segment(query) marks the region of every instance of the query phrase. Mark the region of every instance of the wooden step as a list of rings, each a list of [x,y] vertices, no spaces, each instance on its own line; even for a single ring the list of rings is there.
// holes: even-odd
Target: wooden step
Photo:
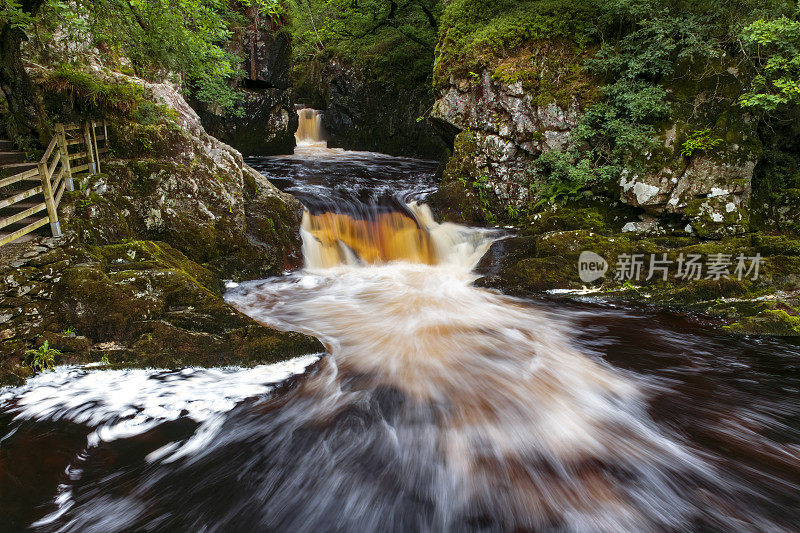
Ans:
[[[4,170],[10,174],[15,174],[23,172],[37,167],[37,162],[19,162],[21,163],[16,163],[0,164],[0,169]]]
[[[26,162],[26,155],[24,152],[16,151],[0,151],[0,165],[15,163],[19,163]]]
[[[9,140],[5,139],[0,139],[0,150],[5,151],[16,151],[17,149],[13,142]]]
[[[24,219],[4,228],[0,229],[0,246],[13,242],[23,242],[34,239],[38,237],[50,235],[49,220],[46,213],[39,213]]]

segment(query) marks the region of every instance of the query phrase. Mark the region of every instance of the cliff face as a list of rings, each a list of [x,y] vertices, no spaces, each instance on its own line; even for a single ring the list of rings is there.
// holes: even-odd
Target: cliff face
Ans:
[[[287,33],[281,31],[282,23],[280,19],[262,16],[256,8],[246,8],[245,13],[249,22],[236,36],[230,47],[231,51],[245,58],[241,65],[244,76],[236,85],[240,101],[233,110],[224,110],[218,106],[193,102],[208,133],[229,144],[245,155],[266,155],[292,153],[295,143],[294,136],[297,126],[297,116],[293,102],[291,74],[291,41]]]
[[[711,64],[685,64],[680,73],[666,83],[671,115],[657,126],[657,149],[641,151],[628,170],[623,169],[617,183],[606,194],[651,216],[671,215],[679,217],[701,236],[716,237],[744,232],[747,227],[753,171],[761,152],[755,122],[735,104],[742,83],[733,61],[724,57]],[[433,116],[459,129],[456,151],[445,173],[445,184],[459,178],[472,184],[478,176],[487,194],[487,207],[499,212],[519,210],[540,199],[531,192],[540,178],[534,162],[546,151],[562,151],[568,147],[586,109],[592,105],[583,98],[587,83],[575,85],[573,94],[561,92],[557,97],[543,98],[540,89],[545,80],[540,78],[531,90],[521,81],[506,82],[500,68],[486,68],[469,79],[450,77],[440,91],[433,109]],[[712,148],[687,154],[684,143],[694,135],[698,124],[711,124],[710,133],[714,140]],[[463,153],[467,143],[473,153]],[[546,68],[540,71],[543,79],[547,74]]]
[[[526,93],[521,82],[509,84],[494,79],[490,70],[486,69],[472,79],[451,79],[434,104],[432,116],[461,129],[460,140],[472,139],[474,147],[471,157],[475,175],[482,176],[501,206],[520,205],[530,200],[529,185],[535,178],[532,162],[544,151],[561,149],[568,143],[571,131],[578,123],[580,108],[578,102],[574,101],[563,107],[554,102],[537,105],[532,94]],[[454,157],[460,158],[463,166],[465,153],[462,142]]]

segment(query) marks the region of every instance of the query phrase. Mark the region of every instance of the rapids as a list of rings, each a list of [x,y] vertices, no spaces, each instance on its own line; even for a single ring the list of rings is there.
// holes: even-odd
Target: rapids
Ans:
[[[24,498],[0,491],[0,509],[17,525],[40,531],[620,531],[792,531],[798,523],[800,468],[800,347],[787,341],[726,337],[669,312],[552,300],[526,301],[475,287],[474,267],[502,232],[436,223],[423,200],[435,187],[432,163],[301,145],[296,155],[248,161],[282,188],[297,195],[307,208],[302,229],[305,269],[278,277],[229,285],[226,301],[266,325],[316,335],[329,353],[253,369],[113,371],[67,368],[35,377],[23,387],[0,391],[0,473],[37,479]]]

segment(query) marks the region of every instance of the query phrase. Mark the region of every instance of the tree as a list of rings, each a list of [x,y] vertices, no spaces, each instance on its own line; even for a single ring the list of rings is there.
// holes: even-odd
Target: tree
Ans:
[[[742,30],[742,38],[746,47],[753,51],[753,57],[758,74],[754,78],[751,88],[738,100],[742,106],[771,113],[791,105],[800,103],[800,6],[797,7],[794,18],[784,16],[771,20],[757,20]]]
[[[364,48],[394,35],[400,35],[406,40],[419,46],[432,56],[436,42],[438,30],[438,20],[441,14],[442,4],[441,0],[295,0],[294,16],[295,22],[299,27],[297,33],[300,41],[317,49],[333,47],[357,55]]]

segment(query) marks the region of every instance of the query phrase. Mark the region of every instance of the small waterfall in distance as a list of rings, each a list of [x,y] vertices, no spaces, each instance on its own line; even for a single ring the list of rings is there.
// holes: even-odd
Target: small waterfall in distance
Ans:
[[[295,134],[297,145],[299,147],[309,147],[326,148],[327,144],[324,133],[322,122],[323,115],[321,111],[309,108],[302,108],[297,110],[299,118],[298,128]]]

